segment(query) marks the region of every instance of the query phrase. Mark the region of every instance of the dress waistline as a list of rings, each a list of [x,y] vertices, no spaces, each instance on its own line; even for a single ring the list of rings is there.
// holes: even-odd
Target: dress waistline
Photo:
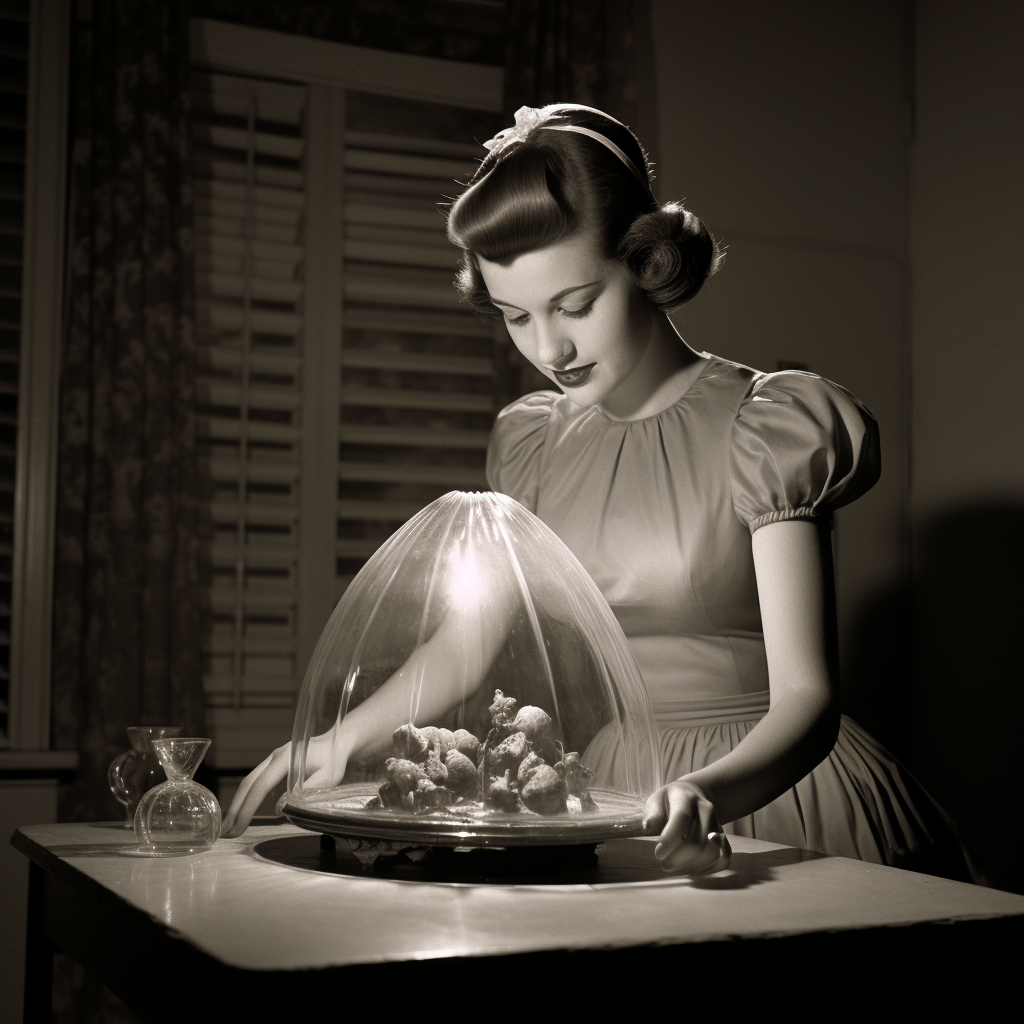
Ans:
[[[769,690],[750,693],[682,700],[651,700],[656,724],[659,729],[678,728],[688,728],[760,719],[769,709]]]

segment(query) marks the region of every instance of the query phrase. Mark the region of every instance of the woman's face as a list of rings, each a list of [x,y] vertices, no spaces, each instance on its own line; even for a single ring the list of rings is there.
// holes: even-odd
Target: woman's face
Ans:
[[[651,341],[653,309],[621,263],[603,256],[593,236],[582,233],[544,248],[520,255],[502,264],[478,258],[478,264],[492,302],[502,311],[515,346],[534,366],[556,383],[575,404],[587,407],[598,404],[624,387],[629,388]]]

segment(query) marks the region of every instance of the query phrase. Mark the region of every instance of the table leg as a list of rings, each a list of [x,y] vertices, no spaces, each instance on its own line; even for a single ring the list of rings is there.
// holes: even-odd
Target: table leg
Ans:
[[[52,992],[54,947],[44,932],[43,897],[43,888],[45,884],[45,873],[36,863],[30,862],[29,878],[23,1021],[27,1024],[43,1024],[52,1020]]]

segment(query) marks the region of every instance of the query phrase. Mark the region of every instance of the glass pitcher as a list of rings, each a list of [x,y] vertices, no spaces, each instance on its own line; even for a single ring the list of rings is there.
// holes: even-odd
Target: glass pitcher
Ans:
[[[136,726],[126,729],[133,748],[114,758],[108,770],[108,783],[115,798],[125,807],[126,815],[124,827],[130,829],[134,827],[135,812],[143,795],[150,789],[166,780],[166,774],[152,745],[154,739],[177,737],[182,731],[183,725],[163,725],[159,726]]]

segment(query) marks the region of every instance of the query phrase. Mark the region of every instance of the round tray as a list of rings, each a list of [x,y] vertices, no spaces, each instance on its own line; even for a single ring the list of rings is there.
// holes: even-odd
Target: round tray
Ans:
[[[593,844],[616,838],[643,836],[644,801],[640,798],[597,788],[590,790],[598,810],[583,813],[543,816],[527,812],[511,813],[458,808],[444,813],[416,814],[391,810],[365,809],[365,803],[378,792],[375,784],[353,784],[324,799],[304,804],[286,803],[282,812],[293,824],[318,832],[365,839],[388,840],[418,845],[437,845],[466,847],[483,846],[492,847]]]

